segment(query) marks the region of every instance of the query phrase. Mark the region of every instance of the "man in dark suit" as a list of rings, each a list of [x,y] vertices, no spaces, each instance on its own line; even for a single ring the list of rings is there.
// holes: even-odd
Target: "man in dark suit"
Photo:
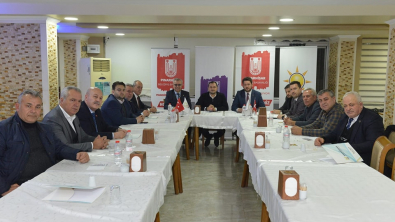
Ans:
[[[108,125],[104,120],[102,116],[100,108],[102,103],[103,96],[102,91],[98,88],[94,87],[90,87],[87,91],[85,97],[85,101],[82,101],[81,106],[79,110],[76,115],[79,119],[81,126],[85,132],[89,135],[94,136],[100,135],[101,136],[105,136],[109,139],[121,139],[125,137],[127,131],[113,126]]]
[[[6,195],[19,187],[23,183],[46,171],[47,169],[55,164],[57,159],[62,159],[77,160],[82,163],[89,162],[89,155],[85,152],[71,148],[63,143],[57,138],[49,125],[37,121],[41,114],[42,110],[42,99],[40,93],[29,89],[22,92],[18,97],[18,101],[15,105],[16,111],[15,115],[5,120],[0,122],[0,197]]]
[[[288,112],[291,106],[292,98],[291,90],[290,88],[290,84],[287,84],[284,88],[286,95],[285,100],[283,104],[279,109],[273,110],[274,115],[275,114],[286,113]]]
[[[243,84],[243,90],[238,91],[233,101],[232,105],[231,110],[236,112],[241,113],[243,105],[247,105],[250,104],[253,108],[254,104],[254,100],[256,103],[256,108],[265,107],[265,105],[262,98],[261,93],[252,89],[253,87],[253,83],[251,78],[250,77],[246,77],[242,80]]]
[[[156,112],[157,110],[155,106],[151,107],[144,104],[141,100],[139,96],[140,96],[142,92],[143,86],[142,82],[138,80],[135,80],[133,83],[133,94],[130,100],[138,109],[141,113],[142,112],[146,110],[149,110],[149,112]]]
[[[383,118],[376,113],[363,107],[360,95],[356,92],[347,92],[343,98],[343,104],[345,115],[343,115],[335,129],[330,133],[322,137],[317,138],[314,145],[319,146],[325,143],[343,143],[348,142],[358,153],[366,164],[370,165],[372,151],[374,142],[378,137],[384,134]]]
[[[277,119],[278,118],[284,118],[285,115],[290,118],[296,117],[302,115],[305,109],[305,106],[303,100],[302,90],[301,85],[299,81],[294,81],[290,83],[291,95],[292,95],[291,106],[289,110],[289,111],[282,115],[278,115]]]
[[[182,90],[183,82],[184,81],[178,78],[175,78],[173,81],[173,90],[167,91],[164,104],[164,109],[167,109],[169,104],[169,103],[173,106],[171,107],[175,107],[179,98],[180,98],[182,104],[183,103],[185,99],[186,100],[189,106],[189,108],[192,108],[190,99],[189,92]]]
[[[103,104],[101,109],[104,120],[110,125],[117,127],[121,125],[141,123],[144,119],[143,115],[137,116],[132,113],[132,109],[129,103],[125,99],[125,83],[117,81],[112,84],[112,94],[108,96],[106,100]]]
[[[60,100],[59,105],[46,114],[42,122],[51,125],[52,130],[59,139],[64,143],[71,147],[76,149],[90,152],[93,149],[104,149],[108,144],[107,138],[98,136],[96,138],[85,133],[81,126],[78,118],[76,115],[80,108],[82,97],[80,89],[75,87],[65,87],[61,92],[61,96]]]
[[[291,118],[284,118],[284,122],[286,125],[295,126],[304,126],[312,123],[316,120],[319,115],[321,111],[321,109],[318,101],[317,100],[317,94],[315,90],[311,88],[307,88],[303,93],[303,100],[305,107],[303,114],[299,116]]]
[[[227,99],[224,94],[217,91],[218,87],[217,82],[213,81],[210,81],[208,87],[208,92],[202,94],[198,100],[196,104],[196,105],[200,105],[202,110],[213,112],[220,111],[226,111],[229,109],[227,101]],[[217,132],[213,134],[210,134],[208,129],[201,128],[200,131],[206,139],[205,144],[206,147],[209,146],[211,138],[214,137],[214,143],[217,148],[219,145],[219,139],[225,132],[225,130],[216,130]],[[211,130],[209,131],[213,131],[215,130]]]

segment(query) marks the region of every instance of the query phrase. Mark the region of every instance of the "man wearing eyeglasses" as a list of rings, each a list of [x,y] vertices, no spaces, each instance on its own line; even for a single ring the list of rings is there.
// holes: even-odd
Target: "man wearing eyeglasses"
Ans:
[[[173,81],[173,90],[167,91],[164,104],[164,109],[167,109],[169,104],[170,103],[172,107],[176,106],[178,99],[180,98],[182,104],[186,98],[186,100],[190,108],[192,107],[191,104],[190,95],[189,97],[189,92],[182,90],[183,82],[183,80],[178,78],[175,78]]]

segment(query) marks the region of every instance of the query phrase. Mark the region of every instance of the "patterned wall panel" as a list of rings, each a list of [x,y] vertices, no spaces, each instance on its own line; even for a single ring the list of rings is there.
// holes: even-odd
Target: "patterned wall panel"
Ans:
[[[81,49],[81,58],[88,58],[89,57],[87,53],[87,51],[82,51]],[[87,47],[88,43],[88,41],[82,40],[81,41],[81,47],[83,47],[83,46]]]
[[[339,59],[340,67],[339,71],[338,90],[337,94],[338,96],[337,100],[340,104],[342,102],[342,98],[346,92],[347,92],[352,90],[352,86],[354,69],[354,61],[355,53],[356,41],[341,41],[340,44],[340,61]]]
[[[334,42],[330,44],[329,60],[328,81],[328,89],[332,90],[334,92],[336,91],[337,79],[337,73],[338,55],[338,42]]]
[[[76,49],[76,40],[74,39],[67,39],[69,40],[64,40],[63,45],[64,43],[64,71],[65,75],[64,78],[65,86],[72,86],[77,87],[77,70]]]
[[[0,120],[3,120],[11,116],[15,113],[14,105],[17,100],[18,95],[25,89],[33,89],[42,92],[42,78],[41,55],[40,30],[40,24],[24,24],[4,23],[0,25],[0,85]]]
[[[50,106],[50,110],[54,108],[58,105],[59,97],[58,75],[58,69],[57,48],[57,29],[56,25],[52,24],[47,24],[47,39],[48,55],[49,85]]]
[[[384,126],[386,127],[393,124],[394,105],[395,93],[395,28],[391,27],[390,33],[390,37],[389,41],[388,50],[387,74],[386,79],[387,83],[385,96],[385,105],[384,122]]]

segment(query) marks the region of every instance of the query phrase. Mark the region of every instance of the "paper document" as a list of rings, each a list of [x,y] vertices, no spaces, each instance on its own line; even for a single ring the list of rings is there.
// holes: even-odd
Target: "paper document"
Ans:
[[[336,144],[327,144],[321,145],[336,162],[337,163],[343,163],[360,162],[364,160],[360,157],[360,156],[355,150],[349,143],[340,143]]]
[[[104,170],[107,165],[108,164],[104,164],[105,163],[101,164],[93,164],[88,167],[87,170],[92,171],[97,171]]]
[[[56,201],[76,202],[85,203],[92,203],[103,193],[105,189],[104,187],[100,187],[91,189],[80,189],[74,188],[60,187],[45,197],[44,196],[43,200]]]
[[[158,119],[158,116],[148,116],[149,119]]]

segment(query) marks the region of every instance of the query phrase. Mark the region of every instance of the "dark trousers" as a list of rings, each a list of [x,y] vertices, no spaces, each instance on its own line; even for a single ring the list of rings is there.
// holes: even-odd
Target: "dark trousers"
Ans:
[[[225,130],[215,130],[217,131],[216,133],[212,134],[209,133],[209,130],[210,129],[199,128],[199,132],[203,133],[202,134],[207,140],[211,140],[212,137],[217,138],[219,138],[223,136],[225,132]],[[216,131],[214,130],[210,130],[211,131]]]

